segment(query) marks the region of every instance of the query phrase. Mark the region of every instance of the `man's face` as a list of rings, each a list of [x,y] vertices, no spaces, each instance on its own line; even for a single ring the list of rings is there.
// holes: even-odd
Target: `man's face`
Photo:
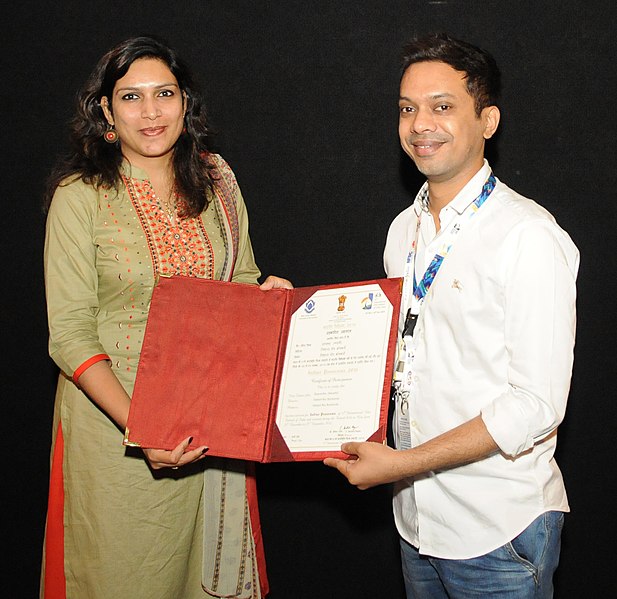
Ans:
[[[402,147],[431,183],[457,183],[462,187],[483,165],[485,139],[492,137],[499,123],[499,110],[494,106],[484,108],[479,117],[475,111],[474,99],[468,92],[464,73],[455,70],[445,63],[432,61],[412,64],[405,72],[401,81],[399,107],[399,135]]]

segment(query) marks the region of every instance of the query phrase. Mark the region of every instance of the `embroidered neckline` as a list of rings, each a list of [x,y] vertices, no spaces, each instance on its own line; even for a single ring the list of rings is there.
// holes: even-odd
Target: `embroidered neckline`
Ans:
[[[214,255],[212,246],[201,218],[197,217],[181,219],[176,216],[182,208],[183,199],[177,198],[175,205],[176,213],[175,218],[171,218],[162,205],[148,180],[138,180],[122,175],[123,181],[145,234],[156,274],[193,276],[212,279],[214,275]]]

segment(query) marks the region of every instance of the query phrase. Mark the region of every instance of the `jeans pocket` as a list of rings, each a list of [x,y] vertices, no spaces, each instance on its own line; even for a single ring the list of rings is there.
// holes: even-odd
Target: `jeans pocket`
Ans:
[[[512,541],[505,544],[504,547],[514,561],[529,571],[533,576],[535,580],[537,580],[538,568],[529,552],[530,547],[525,547],[523,542],[522,544],[518,537]]]
[[[533,521],[524,531],[504,546],[511,556],[511,557],[529,570],[537,578],[539,569],[553,549],[553,544],[559,539],[564,518],[563,512],[545,512]]]

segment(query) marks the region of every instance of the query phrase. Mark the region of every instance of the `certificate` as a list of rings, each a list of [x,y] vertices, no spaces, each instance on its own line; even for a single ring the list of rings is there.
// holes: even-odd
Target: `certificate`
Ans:
[[[291,317],[278,401],[276,423],[291,452],[319,452],[338,451],[342,442],[367,440],[380,427],[381,401],[375,401],[382,397],[387,361],[393,306],[378,283],[357,286],[318,290]]]
[[[346,441],[385,441],[389,395],[393,367],[402,279],[383,279],[331,285],[262,291],[256,286],[176,276],[160,279],[154,290],[125,433],[125,445],[170,449],[189,436],[194,437],[190,447],[209,446],[208,455],[264,462],[314,460],[341,454],[339,445]]]

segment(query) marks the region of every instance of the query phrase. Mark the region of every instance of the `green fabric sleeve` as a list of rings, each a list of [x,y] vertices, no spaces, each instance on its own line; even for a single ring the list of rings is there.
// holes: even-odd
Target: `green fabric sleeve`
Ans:
[[[96,249],[94,241],[95,216],[98,209],[98,193],[90,186],[86,185],[79,179],[57,187],[47,218],[44,254],[45,277],[49,330],[49,353],[61,370],[71,377],[76,369],[93,356],[106,353],[99,340],[97,321],[99,306],[97,294],[98,282],[96,267]]]

